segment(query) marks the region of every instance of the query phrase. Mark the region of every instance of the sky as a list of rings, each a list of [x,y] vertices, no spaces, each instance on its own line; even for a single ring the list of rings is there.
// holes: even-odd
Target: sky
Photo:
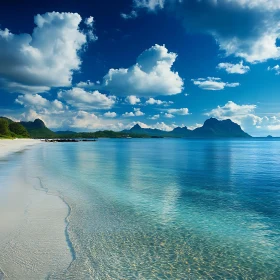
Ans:
[[[178,126],[186,126],[191,129],[202,126],[205,120],[211,117],[221,120],[229,118],[240,125],[245,131],[254,136],[280,135],[280,0],[102,0],[80,1],[76,0],[44,1],[28,1],[2,0],[0,14],[0,115],[17,120],[32,121],[37,118],[42,119],[48,127],[54,130],[91,131],[109,129],[117,131],[129,128],[137,123],[144,127],[156,128],[169,131]]]

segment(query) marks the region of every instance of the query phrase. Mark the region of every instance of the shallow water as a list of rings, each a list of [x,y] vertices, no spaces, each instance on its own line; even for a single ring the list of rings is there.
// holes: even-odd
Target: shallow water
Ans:
[[[18,156],[26,163],[26,174],[32,178],[40,178],[43,187],[61,196],[69,207],[70,214],[66,222],[67,227],[65,234],[73,259],[67,270],[49,274],[49,279],[280,279],[280,140],[198,140],[170,139],[135,139],[105,140],[101,139],[97,142],[65,143],[45,143]]]

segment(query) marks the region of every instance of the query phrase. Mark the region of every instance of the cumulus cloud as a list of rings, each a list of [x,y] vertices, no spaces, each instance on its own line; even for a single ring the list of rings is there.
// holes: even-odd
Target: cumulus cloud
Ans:
[[[150,105],[162,105],[167,106],[174,103],[175,102],[169,101],[163,101],[158,99],[150,98],[145,102],[145,104]]]
[[[99,91],[88,92],[81,88],[73,88],[69,90],[62,90],[58,92],[58,95],[59,99],[64,100],[67,104],[84,110],[87,109],[108,109],[112,108],[115,104],[116,100],[116,96],[108,96],[99,92]]]
[[[76,84],[76,87],[86,89],[95,89],[99,84],[98,80],[96,83],[94,83],[89,80],[85,82],[82,81]]]
[[[114,112],[111,112],[109,111],[105,113],[104,112],[104,116],[108,118],[114,118],[118,115]]]
[[[177,57],[177,54],[167,51],[169,50],[164,46],[156,45],[144,51],[137,59],[136,64],[128,68],[110,69],[107,75],[104,76],[101,88],[107,90],[116,95],[126,95],[130,92],[132,92],[139,97],[149,97],[161,95],[172,95],[180,93],[183,89],[183,81],[177,72],[173,72],[171,69]]]
[[[146,114],[144,113],[139,109],[141,108],[134,108],[134,112],[126,112],[123,114],[121,115],[125,117],[129,117],[142,116]]]
[[[63,105],[63,103],[56,99],[52,101],[50,101],[47,99],[38,94],[27,94],[23,95],[19,95],[15,101],[17,103],[24,106],[25,107],[34,112],[36,111],[40,113],[49,114],[59,114],[64,112],[64,109],[67,109],[67,106]]]
[[[241,62],[237,64],[227,63],[219,63],[217,67],[219,69],[225,70],[228,74],[243,74],[247,73],[250,69],[250,67],[248,66],[243,65],[243,61],[239,61]]]
[[[93,27],[94,23],[94,19],[91,15],[90,17],[86,18],[84,21],[85,24],[91,27]]]
[[[48,90],[52,87],[71,86],[73,72],[80,69],[81,61],[79,53],[87,42],[86,35],[79,29],[79,25],[82,19],[78,13],[61,13],[53,12],[35,16],[34,21],[36,26],[33,31],[32,35],[28,34],[14,34],[7,29],[0,30],[0,86],[10,91],[24,93],[29,92],[40,92]]]
[[[165,113],[164,116],[166,118],[174,118],[175,116],[174,115],[169,113]]]
[[[151,128],[158,129],[165,131],[171,131],[176,127],[178,127],[178,125],[174,124],[169,125],[163,122],[157,122],[157,123],[151,126]]]
[[[168,113],[178,115],[189,115],[190,113],[189,114],[189,109],[187,108],[181,108],[179,109],[169,109],[168,110],[167,109]]]
[[[280,75],[280,66],[278,65],[273,66],[275,67],[271,67],[269,66],[267,70],[270,71],[274,71],[276,75]]]
[[[149,118],[149,119],[154,120],[155,120],[160,118],[160,116],[161,115],[158,114],[154,115],[150,117]]]
[[[271,116],[273,117],[267,118],[267,121],[269,121],[268,127],[267,125],[268,130],[274,131],[278,131],[279,130],[280,132],[280,117],[275,116]]]
[[[96,34],[94,25],[95,23],[94,17],[90,16],[90,17],[85,19],[84,21],[85,25],[87,25],[89,29],[86,32],[87,35],[90,41],[94,41],[98,40],[98,36]]]
[[[183,23],[187,32],[208,34],[214,37],[220,48],[228,55],[234,55],[245,59],[249,62],[261,62],[272,58],[276,59],[280,57],[280,49],[277,45],[277,40],[280,35],[279,25],[280,15],[280,5],[278,0],[260,0],[256,1],[248,0],[201,0],[197,1],[189,0],[134,0],[135,6],[139,8],[144,8],[152,11],[163,8],[167,9],[169,13],[174,13]]]
[[[134,105],[141,102],[140,98],[135,97],[137,96],[132,95],[131,96],[127,96],[125,100],[126,102],[132,105]]]
[[[205,79],[205,78],[192,79],[193,83],[203,90],[211,90],[213,91],[218,90],[222,90],[226,87],[236,87],[240,85],[239,83],[230,83],[224,82],[219,78],[212,77],[208,77],[208,78]]]

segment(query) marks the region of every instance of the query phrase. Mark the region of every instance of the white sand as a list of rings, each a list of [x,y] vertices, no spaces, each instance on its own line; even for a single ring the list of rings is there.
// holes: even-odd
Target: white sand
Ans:
[[[72,257],[66,240],[65,231],[65,219],[68,214],[68,207],[58,196],[45,192],[41,187],[38,179],[29,177],[23,164],[19,164],[12,168],[12,172],[0,172],[0,279],[2,278],[1,271],[4,273],[4,279],[14,279],[29,280],[46,279],[49,274],[53,274],[66,270],[72,260]],[[41,142],[34,140],[0,140],[0,158],[5,157],[10,153],[22,150],[29,146]]]
[[[0,159],[4,157],[5,157],[11,153],[17,152],[23,150],[28,147],[39,143],[41,143],[43,142],[39,140],[29,139],[22,139],[6,140],[0,139]]]

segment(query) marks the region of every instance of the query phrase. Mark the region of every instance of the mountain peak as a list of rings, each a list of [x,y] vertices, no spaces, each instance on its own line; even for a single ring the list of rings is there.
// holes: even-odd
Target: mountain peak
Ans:
[[[218,120],[215,118],[210,118],[205,121],[203,126],[194,130],[194,134],[198,137],[249,137],[251,136],[244,132],[238,124],[229,119],[223,120]]]
[[[138,123],[134,125],[131,129],[132,130],[138,129],[142,129],[142,128]]]
[[[44,122],[40,119],[35,119],[34,121],[34,125],[36,125],[36,127],[46,127]]]
[[[220,121],[215,118],[212,117],[208,119],[204,122],[204,125],[208,126],[209,124],[210,126],[218,123],[220,123],[218,122]]]

